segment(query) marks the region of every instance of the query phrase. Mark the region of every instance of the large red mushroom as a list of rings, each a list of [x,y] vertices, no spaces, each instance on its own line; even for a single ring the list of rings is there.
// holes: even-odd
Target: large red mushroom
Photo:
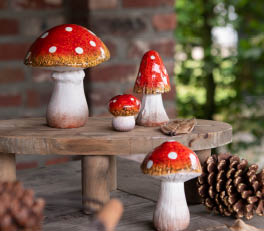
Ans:
[[[153,176],[161,180],[161,188],[158,201],[154,213],[153,219],[155,228],[159,231],[174,231],[183,230],[188,227],[190,220],[190,216],[186,201],[184,190],[184,182],[201,175],[201,166],[198,158],[192,150],[185,146],[175,141],[167,141],[156,148],[146,156],[141,166],[143,173]]]
[[[83,126],[86,122],[88,118],[88,108],[84,92],[83,83],[83,79],[85,75],[83,69],[95,66],[109,59],[110,55],[109,51],[103,42],[92,32],[81,26],[73,24],[62,24],[64,25],[57,26],[45,32],[33,43],[28,52],[25,59],[25,64],[34,67],[36,67],[54,71],[52,77],[55,83],[53,91],[47,110],[47,122],[49,126],[57,128],[74,128]]]
[[[164,108],[162,98],[162,94],[166,92],[170,91],[170,86],[169,77],[166,69],[161,58],[157,52],[152,49],[144,54],[140,66],[136,81],[134,87],[134,92],[143,94],[142,106],[136,121],[138,125],[147,126],[159,126],[169,121],[169,119]]]

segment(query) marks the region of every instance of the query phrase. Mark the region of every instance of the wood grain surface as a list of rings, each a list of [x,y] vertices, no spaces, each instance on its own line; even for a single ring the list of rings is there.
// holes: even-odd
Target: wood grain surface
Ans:
[[[191,133],[172,137],[164,135],[157,127],[146,127],[138,126],[133,130],[129,132],[118,132],[113,130],[111,126],[111,117],[90,117],[85,127],[72,129],[59,129],[51,128],[46,125],[45,118],[30,118],[6,120],[0,121],[0,152],[4,153],[27,154],[55,154],[78,155],[127,155],[139,153],[146,153],[150,151],[155,147],[167,140],[175,140],[180,142],[194,150],[202,150],[209,149],[224,145],[231,142],[232,138],[232,128],[229,124],[222,122],[202,120],[197,120],[198,124]]]
[[[92,216],[84,215],[81,210],[81,165],[80,160],[59,165],[39,168],[32,170],[28,170],[18,171],[18,179],[24,182],[25,186],[34,189],[37,197],[44,197],[47,203],[45,209],[45,215],[43,231],[85,231],[90,230]],[[117,162],[118,170],[118,190],[112,192],[110,197],[120,199],[124,205],[124,213],[115,231],[155,231],[152,222],[153,211],[158,197],[160,185],[159,180],[141,173],[139,163],[119,158]],[[187,230],[190,231],[230,231],[227,226],[231,226],[235,222],[235,218],[225,217],[213,214],[207,211],[205,207],[201,205],[189,205],[191,217],[190,225]],[[259,228],[264,228],[264,221],[263,217],[255,216],[252,220],[244,222]]]

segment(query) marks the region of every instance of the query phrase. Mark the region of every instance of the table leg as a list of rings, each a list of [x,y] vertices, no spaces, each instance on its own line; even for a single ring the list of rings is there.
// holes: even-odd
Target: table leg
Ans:
[[[116,160],[116,156],[110,156],[110,160],[109,173],[108,172],[109,176],[109,187],[110,191],[113,191],[117,189],[117,171]]]
[[[83,209],[84,213],[89,214],[92,212],[95,212],[101,209],[104,204],[110,199],[110,195],[108,181],[108,174],[110,163],[110,156],[82,156],[82,185],[83,205]]]
[[[197,188],[197,178],[195,179],[185,182],[185,193],[187,201],[190,204],[196,204],[201,203],[201,199],[199,196]],[[209,149],[205,150],[195,151],[199,159],[201,164],[203,164],[207,158],[211,155],[211,149]]]
[[[15,181],[16,179],[16,163],[15,154],[10,154],[0,153],[0,181]]]

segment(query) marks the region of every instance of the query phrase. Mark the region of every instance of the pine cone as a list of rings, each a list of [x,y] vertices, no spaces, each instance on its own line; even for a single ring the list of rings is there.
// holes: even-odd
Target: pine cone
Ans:
[[[33,231],[40,230],[43,217],[43,210],[45,203],[43,199],[34,199],[34,193],[32,190],[24,189],[20,182],[0,182],[0,231]]]
[[[245,219],[251,219],[255,213],[260,216],[264,216],[264,169],[257,175],[258,166],[255,164],[249,166],[247,161],[243,159],[241,160],[238,156],[234,156],[229,154],[220,154],[209,157],[202,167],[203,171],[202,175],[198,179],[198,192],[202,199],[202,203],[210,210],[225,216],[233,216],[237,218],[247,217]]]

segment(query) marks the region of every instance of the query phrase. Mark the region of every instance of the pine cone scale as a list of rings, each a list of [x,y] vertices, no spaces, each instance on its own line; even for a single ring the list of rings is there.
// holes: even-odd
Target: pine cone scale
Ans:
[[[202,167],[203,171],[202,175],[198,179],[198,193],[203,198],[202,202],[208,209],[214,212],[219,213],[224,216],[234,216],[232,217],[251,219],[255,214],[262,216],[264,215],[264,169],[257,173],[259,167],[255,164],[249,166],[248,161],[241,159],[237,156],[233,156],[230,154],[221,154],[219,155],[213,155],[207,159]]]

